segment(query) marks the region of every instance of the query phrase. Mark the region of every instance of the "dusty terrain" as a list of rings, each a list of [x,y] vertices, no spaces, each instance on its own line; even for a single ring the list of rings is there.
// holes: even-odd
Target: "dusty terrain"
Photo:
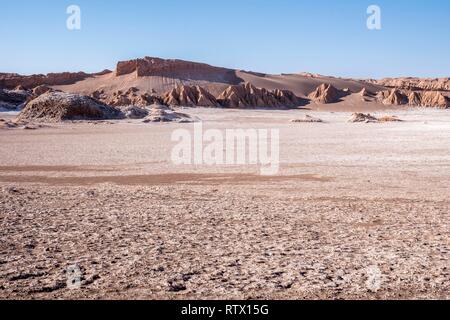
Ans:
[[[135,299],[233,298],[336,299],[348,298],[389,299],[449,298],[450,146],[450,114],[444,110],[422,109],[373,113],[377,116],[396,115],[405,122],[391,123],[348,123],[351,113],[297,110],[283,111],[202,109],[182,110],[203,120],[205,128],[280,128],[281,171],[274,177],[260,176],[257,166],[218,167],[212,166],[174,166],[170,160],[171,132],[181,127],[191,130],[193,124],[145,124],[134,120],[54,124],[31,130],[0,130],[0,298],[40,299],[49,298],[78,299],[116,298]],[[67,284],[67,269],[75,265],[81,272],[82,288],[72,289]],[[325,123],[290,123],[307,114],[322,119]]]

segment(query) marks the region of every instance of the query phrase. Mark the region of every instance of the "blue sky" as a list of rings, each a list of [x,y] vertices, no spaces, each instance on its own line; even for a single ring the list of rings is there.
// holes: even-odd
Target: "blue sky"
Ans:
[[[113,69],[117,61],[146,56],[154,56],[198,61],[220,66],[271,73],[311,72],[331,75],[368,78],[379,78],[389,76],[410,76],[433,77],[450,76],[450,1],[444,0],[324,0],[318,1],[290,0],[107,0],[0,0],[0,72],[15,72],[24,74],[66,71],[81,71],[94,72],[108,68]],[[82,29],[77,31],[69,31],[66,27],[66,8],[73,4],[78,5],[82,12]],[[378,31],[368,30],[366,26],[367,15],[366,10],[371,3],[380,6],[382,11],[382,29]]]

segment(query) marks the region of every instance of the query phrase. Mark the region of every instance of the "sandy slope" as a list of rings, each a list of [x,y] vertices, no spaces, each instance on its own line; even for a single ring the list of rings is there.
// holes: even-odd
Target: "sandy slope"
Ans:
[[[199,85],[207,89],[213,94],[218,95],[228,86],[231,84],[250,82],[258,87],[271,90],[276,89],[284,89],[292,91],[299,96],[305,97],[317,88],[321,83],[329,83],[337,88],[342,89],[348,88],[353,92],[360,92],[365,86],[369,91],[376,92],[383,87],[356,80],[319,76],[309,76],[300,74],[284,75],[270,75],[230,70],[236,74],[236,81],[214,81],[213,75],[202,80],[199,76],[198,80],[182,79],[175,77],[151,76],[137,77],[133,74],[117,76],[113,73],[86,79],[72,85],[55,86],[55,88],[63,91],[75,93],[90,94],[95,90],[102,89],[109,94],[119,90],[125,91],[132,87],[138,88],[143,92],[151,92],[153,89],[160,94],[167,92],[175,86],[180,84],[193,85]]]
[[[422,110],[390,112],[407,121],[400,123],[370,124],[348,124],[349,113],[311,112],[327,123],[295,124],[288,122],[312,111],[212,110],[199,108],[183,110],[204,120],[204,128],[280,128],[281,172],[276,177],[260,177],[256,166],[221,167],[199,166],[174,166],[170,161],[170,133],[181,125],[167,124],[141,124],[135,121],[98,124],[93,123],[56,125],[34,131],[18,130],[3,130],[0,136],[0,298],[154,298],[158,299],[209,298],[449,298],[449,242],[450,117],[446,111]],[[65,269],[72,264],[80,265],[83,285],[78,291],[67,289]],[[182,127],[190,130],[192,125],[185,123]]]

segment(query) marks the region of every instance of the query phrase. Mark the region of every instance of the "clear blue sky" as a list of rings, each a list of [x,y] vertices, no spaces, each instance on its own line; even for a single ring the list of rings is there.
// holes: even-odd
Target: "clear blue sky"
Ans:
[[[378,78],[388,76],[450,76],[450,0],[309,0],[127,0],[0,0],[0,72],[16,72],[25,74],[64,71],[84,71],[93,72],[108,68],[112,69],[117,61],[145,56],[154,56],[198,61],[220,66],[272,73],[312,72],[339,76],[366,77]],[[382,31],[371,31],[366,28],[366,8],[373,3],[382,8]],[[66,8],[72,4],[80,6],[82,13],[82,30],[69,32],[66,27]]]

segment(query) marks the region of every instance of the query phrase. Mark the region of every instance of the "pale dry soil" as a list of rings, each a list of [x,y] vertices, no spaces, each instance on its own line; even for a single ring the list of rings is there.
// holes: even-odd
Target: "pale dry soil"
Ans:
[[[178,128],[192,129],[192,124],[143,124],[137,121],[53,124],[37,130],[0,130],[0,299],[208,299],[351,299],[449,299],[450,114],[444,111],[418,110],[387,112],[398,116],[406,122],[377,124],[347,124],[350,113],[299,111],[253,111],[189,109],[183,111],[201,119],[205,128],[280,128],[280,174],[271,177],[261,176],[257,166],[216,167],[212,166],[176,166],[170,161],[171,133]],[[68,283],[67,268],[76,265],[80,271],[81,288]],[[323,119],[325,123],[289,123],[290,119],[302,117],[307,113]]]

